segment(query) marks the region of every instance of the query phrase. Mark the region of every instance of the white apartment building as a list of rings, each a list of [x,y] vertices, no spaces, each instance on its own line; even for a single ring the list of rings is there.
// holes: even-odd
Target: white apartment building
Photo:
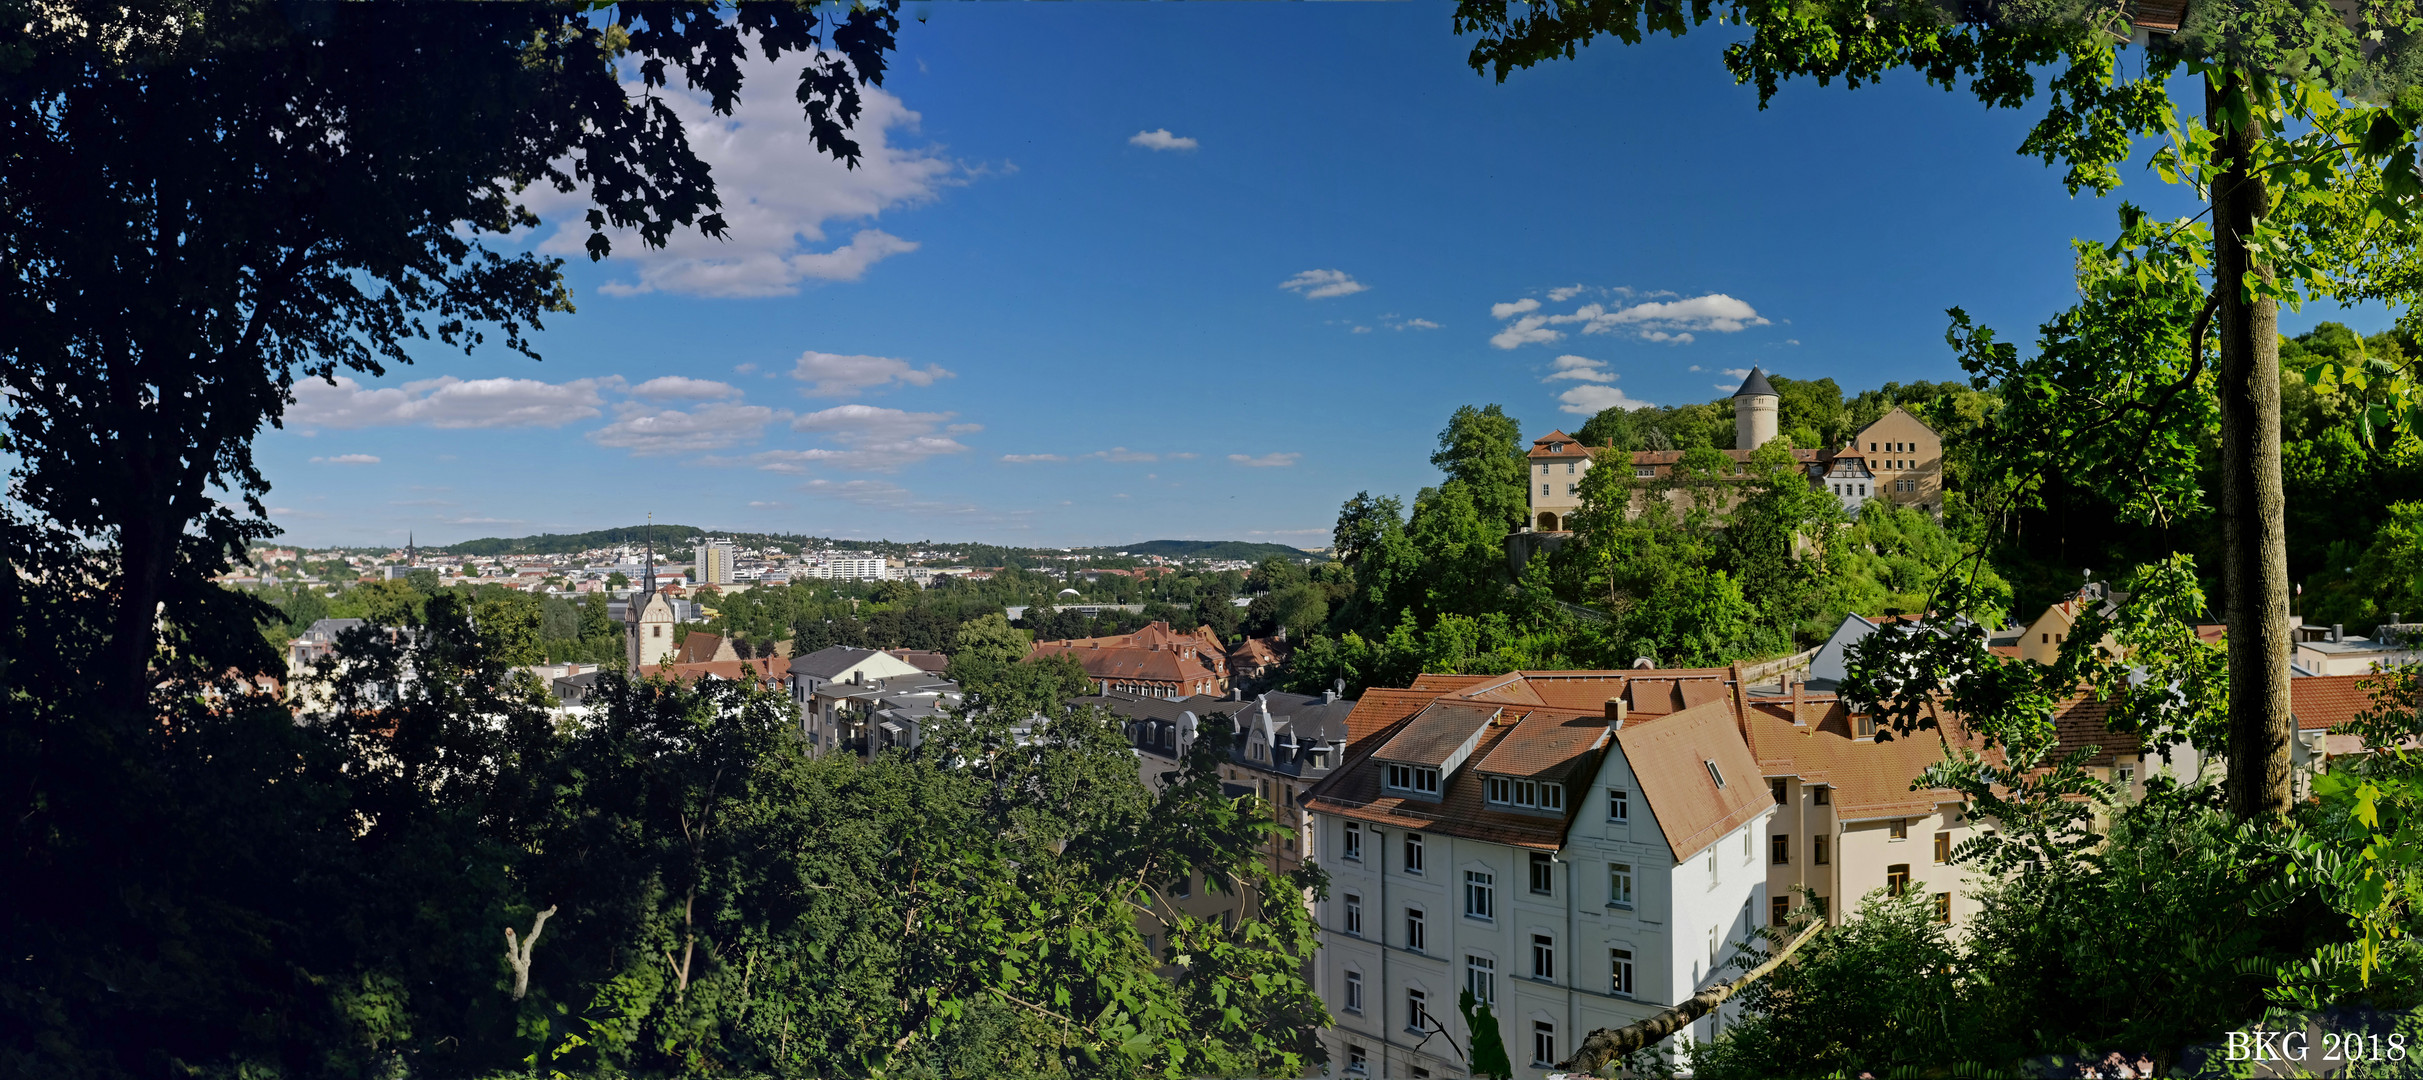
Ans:
[[[1370,691],[1349,721],[1358,747],[1344,766],[1305,795],[1332,887],[1317,913],[1324,934],[1316,979],[1336,1023],[1322,1034],[1335,1075],[1466,1076],[1470,1034],[1456,1004],[1463,989],[1490,1000],[1517,1077],[1542,1078],[1592,1030],[1640,1020],[1734,974],[1733,954],[1768,910],[1768,832],[1777,808],[1740,726],[1737,682],[1640,679],[1651,672],[1529,672],[1491,678],[1424,676],[1411,691]],[[1737,1014],[1727,1007],[1693,1025],[1690,1037],[1707,1038]]]
[[[888,559],[872,556],[839,556],[828,558],[803,568],[805,576],[835,580],[882,580],[887,577]]]

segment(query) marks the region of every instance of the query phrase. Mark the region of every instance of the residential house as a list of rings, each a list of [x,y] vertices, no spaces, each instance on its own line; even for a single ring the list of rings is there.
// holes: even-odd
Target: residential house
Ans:
[[[1464,989],[1493,1002],[1518,1077],[1542,1077],[1590,1031],[1641,1020],[1728,976],[1734,952],[1765,916],[1769,875],[1762,861],[1776,807],[1740,729],[1735,693],[1721,680],[1648,679],[1636,696],[1631,672],[1522,672],[1365,695],[1356,711],[1369,721],[1412,710],[1356,742],[1345,763],[1306,795],[1332,885],[1317,914],[1324,933],[1317,983],[1336,1021],[1322,1036],[1335,1068],[1353,1075],[1451,1076],[1468,1070],[1458,1049],[1471,1044],[1455,1003]],[[1730,1004],[1691,1026],[1691,1038],[1706,1038],[1739,1013]],[[1633,716],[1634,700],[1659,711]]]
[[[2399,615],[2393,614],[2391,622],[2378,627],[2370,638],[2348,635],[2343,624],[2297,627],[2294,663],[2302,670],[2318,676],[2356,675],[2423,661],[2423,628],[2398,624]]]
[[[879,691],[890,687],[886,680],[903,680],[896,688],[905,694],[912,685],[925,686],[941,681],[916,665],[886,651],[838,645],[790,659],[788,667],[790,692],[801,713],[801,730],[811,755],[846,749],[863,754],[870,752],[868,726],[878,701],[865,692],[871,687]]]
[[[1914,788],[1913,781],[1942,757],[1942,742],[1934,732],[1879,741],[1875,719],[1854,714],[1841,698],[1794,683],[1786,694],[1744,695],[1743,728],[1778,811],[1761,853],[1767,876],[1765,922],[1782,927],[1805,889],[1829,915],[1849,914],[1863,897],[1878,889],[1932,898],[1939,921],[1961,925],[1976,912],[1974,888],[1966,870],[1953,862],[1953,853],[1980,825],[1965,813],[1959,794],[1942,788]],[[1956,720],[1938,716],[1944,738],[1959,746],[1976,746]],[[2086,717],[2073,707],[2060,722],[2069,726]],[[2120,756],[2117,745],[2100,760]],[[1647,684],[1635,682],[1635,695]]]
[[[1283,629],[1276,636],[1265,638],[1246,637],[1228,651],[1227,659],[1231,679],[1257,683],[1276,675],[1286,662],[1289,652]]]
[[[1281,828],[1268,841],[1267,866],[1278,875],[1294,873],[1304,861],[1317,858],[1317,835],[1302,800],[1305,791],[1335,768],[1349,750],[1349,717],[1358,704],[1332,690],[1321,695],[1265,694],[1246,699],[1199,697],[1175,700],[1116,691],[1077,699],[1074,704],[1098,706],[1120,719],[1137,756],[1141,781],[1157,794],[1175,782],[1207,719],[1222,714],[1230,719],[1231,732],[1219,773],[1224,791],[1232,795],[1252,794],[1267,803]],[[1165,905],[1195,918],[1248,917],[1256,898],[1194,879],[1162,884]],[[1154,941],[1166,930],[1159,918],[1141,917],[1139,930]]]
[[[368,625],[367,620],[356,618],[322,618],[314,622],[300,635],[290,640],[287,647],[288,677],[294,679],[306,673],[317,661],[335,654],[338,641],[344,633]]]
[[[1885,624],[1892,623],[1915,624],[1923,620],[1923,616],[1889,612],[1872,619],[1855,613],[1847,615],[1828,639],[1818,647],[1805,672],[1808,688],[1829,691],[1838,687],[1849,674],[1848,665],[1851,648]]]
[[[1174,699],[1219,694],[1228,690],[1229,671],[1224,646],[1207,625],[1189,633],[1175,632],[1166,621],[1157,621],[1132,634],[1034,643],[1028,659],[1065,655],[1075,656],[1099,692],[1117,692]]]

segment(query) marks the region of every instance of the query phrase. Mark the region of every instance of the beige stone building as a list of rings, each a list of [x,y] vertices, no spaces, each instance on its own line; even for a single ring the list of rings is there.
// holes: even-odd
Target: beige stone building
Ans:
[[[1792,455],[1811,483],[1833,494],[1853,514],[1872,498],[1938,513],[1942,510],[1943,456],[1941,437],[1918,418],[1897,406],[1856,434],[1845,446],[1827,450],[1795,449]],[[1529,528],[1546,533],[1569,531],[1571,515],[1581,508],[1580,482],[1608,451],[1594,451],[1560,429],[1535,440],[1528,455]],[[1733,397],[1736,430],[1733,449],[1719,452],[1737,464],[1778,436],[1780,397],[1760,369],[1753,368]],[[1647,482],[1670,476],[1686,453],[1675,449],[1630,452],[1627,459],[1636,480]],[[1690,494],[1679,490],[1668,496],[1677,511],[1688,508]]]

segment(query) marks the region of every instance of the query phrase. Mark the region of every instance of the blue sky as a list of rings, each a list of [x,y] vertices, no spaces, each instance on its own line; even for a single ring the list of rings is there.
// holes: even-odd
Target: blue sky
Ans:
[[[932,5],[905,26],[895,69],[860,127],[869,166],[851,173],[813,155],[779,76],[693,139],[716,167],[735,235],[568,264],[578,307],[539,336],[542,364],[493,348],[468,357],[432,349],[414,367],[304,392],[285,429],[260,441],[274,518],[297,543],[365,545],[588,529],[656,519],[727,529],[1057,546],[1204,537],[1324,545],[1338,504],[1360,490],[1407,495],[1437,478],[1425,459],[1457,405],[1500,402],[1536,436],[1612,401],[1670,404],[1718,398],[1750,364],[1859,390],[1889,381],[1961,377],[1941,337],[1952,304],[2018,340],[2070,298],[2067,238],[2108,236],[2121,197],[2168,215],[2190,211],[2185,194],[2138,170],[2112,199],[2069,198],[2052,168],[2014,153],[2032,113],[1995,112],[1902,75],[1858,91],[1790,84],[1766,112],[1721,70],[1718,33],[1627,48],[1608,43],[1499,84],[1468,69],[1444,4],[1381,5]],[[576,205],[548,201],[531,244],[577,252]],[[2384,320],[2310,308],[2284,327],[2333,317],[2376,329]]]

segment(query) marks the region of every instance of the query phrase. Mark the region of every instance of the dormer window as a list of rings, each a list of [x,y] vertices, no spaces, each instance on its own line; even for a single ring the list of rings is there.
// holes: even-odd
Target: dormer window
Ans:
[[[1391,763],[1386,766],[1386,786],[1393,790],[1433,796],[1439,793],[1439,770],[1435,768]]]
[[[1554,442],[1550,444],[1550,452],[1556,454],[1560,454],[1564,452],[1565,448],[1565,444],[1561,442]]]
[[[1563,790],[1559,784],[1492,776],[1486,779],[1486,797],[1490,803],[1524,809],[1561,811]]]

